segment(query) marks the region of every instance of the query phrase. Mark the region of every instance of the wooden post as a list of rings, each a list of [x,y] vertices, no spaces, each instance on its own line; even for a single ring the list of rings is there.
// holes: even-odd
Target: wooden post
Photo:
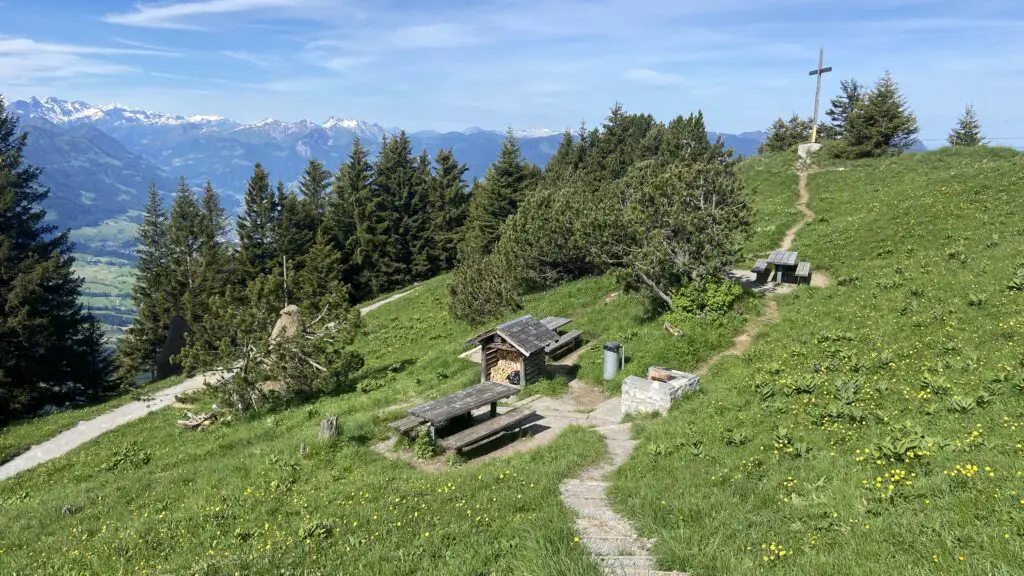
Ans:
[[[481,350],[480,354],[481,366],[481,383],[488,381],[489,376],[487,364],[488,364],[487,351],[487,347],[481,342]]]
[[[818,65],[815,70],[810,71],[809,75],[817,75],[816,90],[811,139],[811,143],[815,143],[817,130],[819,107],[821,84],[821,79],[823,74],[831,71],[832,67],[823,68],[823,48],[819,48],[819,56]]]
[[[498,413],[497,410],[498,405],[497,402],[492,402],[490,405],[490,417],[496,417]]]

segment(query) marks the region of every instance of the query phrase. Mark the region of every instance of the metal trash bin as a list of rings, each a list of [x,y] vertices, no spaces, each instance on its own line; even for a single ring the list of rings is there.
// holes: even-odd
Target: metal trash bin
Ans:
[[[620,342],[610,341],[603,344],[603,380],[613,380],[616,375],[624,366],[624,360],[623,347]]]

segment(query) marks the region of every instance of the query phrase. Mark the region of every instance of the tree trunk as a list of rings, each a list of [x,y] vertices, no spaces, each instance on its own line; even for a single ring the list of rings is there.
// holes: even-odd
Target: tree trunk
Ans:
[[[336,438],[338,434],[337,427],[337,422],[338,418],[335,414],[322,420],[320,424],[319,435],[321,440],[330,441]]]

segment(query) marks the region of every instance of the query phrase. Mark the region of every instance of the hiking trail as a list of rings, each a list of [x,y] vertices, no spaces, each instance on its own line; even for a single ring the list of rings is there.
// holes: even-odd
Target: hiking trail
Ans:
[[[657,571],[651,549],[655,540],[640,537],[631,523],[612,509],[606,494],[609,485],[608,476],[627,461],[638,441],[631,439],[631,423],[616,423],[595,428],[604,438],[611,458],[585,470],[578,476],[561,483],[560,492],[563,503],[576,512],[576,532],[581,542],[599,560],[604,576],[686,576],[685,572]],[[715,355],[699,366],[694,373],[703,377],[715,363],[728,356],[740,355],[749,349],[759,331],[765,326],[779,319],[778,303],[769,296],[786,292],[772,289],[761,292],[767,297],[763,314],[749,319],[743,331],[734,338],[731,347]],[[780,250],[789,250],[799,230],[816,215],[808,207],[810,200],[806,175],[816,170],[800,165],[798,172],[798,198],[795,206],[802,214],[802,219],[787,231],[780,245]],[[594,412],[611,416],[621,422],[620,397],[603,402]],[[826,275],[814,272],[812,286],[826,286],[829,281]],[[730,277],[745,277],[746,271],[732,271]]]
[[[154,393],[148,398],[130,403],[111,410],[93,419],[79,422],[73,427],[32,448],[0,466],[0,481],[58,457],[110,430],[174,403],[176,395],[203,388],[208,381],[215,381],[225,376],[228,371],[213,371],[192,377],[177,385]],[[365,314],[414,292],[418,286],[406,291],[396,294],[378,302],[360,308],[360,313]]]

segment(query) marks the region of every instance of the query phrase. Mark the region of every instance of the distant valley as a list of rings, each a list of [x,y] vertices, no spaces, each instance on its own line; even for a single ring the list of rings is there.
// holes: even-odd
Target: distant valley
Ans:
[[[132,311],[127,291],[131,281],[135,230],[150,182],[166,195],[172,193],[181,175],[197,189],[208,179],[221,194],[227,210],[236,212],[254,163],[261,162],[275,180],[279,178],[287,185],[294,185],[309,158],[317,158],[333,170],[346,159],[357,136],[374,155],[383,137],[399,130],[360,120],[332,117],[321,123],[306,120],[287,122],[269,119],[248,125],[218,116],[178,116],[142,110],[124,105],[97,105],[48,97],[10,102],[9,109],[19,117],[22,129],[30,132],[27,161],[44,169],[42,182],[52,190],[46,204],[49,219],[60,228],[71,228],[79,259],[79,271],[86,279],[86,303],[108,323],[126,325]],[[441,149],[452,149],[458,160],[468,166],[467,180],[482,177],[496,157],[505,135],[503,131],[471,128],[456,132],[421,131],[408,133],[416,152],[425,149],[432,155]],[[542,167],[553,154],[563,137],[561,132],[542,129],[516,132],[525,159]],[[710,138],[721,136],[737,155],[754,155],[765,135],[759,131],[735,135],[711,133]]]

